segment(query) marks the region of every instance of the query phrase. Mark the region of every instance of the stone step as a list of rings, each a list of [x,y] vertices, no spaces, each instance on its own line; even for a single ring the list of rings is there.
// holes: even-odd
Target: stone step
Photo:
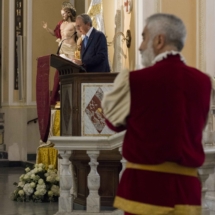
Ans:
[[[34,162],[36,159],[36,153],[30,153],[28,154],[27,155],[27,160],[30,161]],[[8,152],[0,150],[0,160],[3,159],[8,159]]]
[[[21,167],[25,168],[28,167],[32,168],[36,162],[28,161],[11,161],[7,159],[0,159],[0,167]]]
[[[8,159],[8,153],[5,151],[0,151],[0,159]]]

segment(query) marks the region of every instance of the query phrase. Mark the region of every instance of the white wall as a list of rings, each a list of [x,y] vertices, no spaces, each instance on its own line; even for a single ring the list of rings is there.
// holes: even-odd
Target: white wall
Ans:
[[[156,12],[157,8],[157,0],[135,0],[133,2],[135,9],[136,13],[135,22],[135,33],[136,37],[135,38],[136,42],[135,43],[136,57],[135,61],[136,59],[135,65],[136,69],[142,68],[141,59],[141,57],[139,51],[139,47],[142,41],[142,35],[143,29],[145,25],[145,19],[149,16]]]
[[[5,25],[2,20],[2,29],[8,29],[9,35],[7,38],[2,37],[2,44],[7,45],[8,41],[9,47],[9,57],[10,61],[6,68],[9,68],[4,71],[8,73],[9,79],[9,83],[4,83],[8,89],[8,102],[2,102],[1,112],[5,114],[4,117],[5,121],[4,142],[6,146],[6,151],[9,151],[9,160],[27,160],[27,153],[36,153],[37,148],[39,145],[39,137],[40,139],[38,123],[36,124],[32,123],[28,125],[27,124],[28,121],[37,117],[36,103],[32,99],[32,45],[31,47],[32,39],[32,0],[24,0],[24,33],[23,31],[24,39],[24,50],[26,50],[26,53],[24,65],[26,72],[26,89],[27,95],[25,101],[16,101],[14,97],[13,83],[14,79],[14,17],[14,13],[10,13],[9,19],[9,27]],[[14,0],[10,0],[9,3],[9,11],[14,11]],[[3,15],[2,19],[4,19],[4,13],[9,13],[8,11],[2,11]],[[4,55],[3,54],[2,58],[7,58],[8,56]],[[1,2],[4,4],[7,0],[5,0]],[[9,41],[5,40],[9,38]]]
[[[207,0],[206,3],[206,41],[205,39],[206,46],[205,44],[206,52],[206,72],[212,76],[213,77],[215,77],[215,1],[213,0]]]

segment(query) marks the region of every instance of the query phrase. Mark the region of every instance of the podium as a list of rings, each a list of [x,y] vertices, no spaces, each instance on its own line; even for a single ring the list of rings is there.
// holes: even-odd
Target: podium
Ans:
[[[104,92],[109,91],[113,86],[113,82],[117,74],[118,73],[87,73],[84,68],[75,64],[74,63],[55,55],[51,55],[51,66],[55,68],[59,71],[60,83],[61,113],[61,136],[108,136],[115,133],[106,126],[101,107],[101,102]],[[112,151],[101,151],[98,160],[99,163],[98,170],[101,179],[101,183],[99,191],[99,195],[101,196],[101,206],[112,206],[119,180],[119,173],[122,167],[120,162],[121,156],[117,149]],[[86,151],[73,151],[71,160],[74,165],[78,181],[77,188],[77,197],[74,202],[82,205],[86,205],[86,198],[89,194],[87,183],[87,176],[90,170],[89,164],[89,158],[86,154]]]
[[[57,69],[58,69],[58,70],[61,74],[76,73],[86,72],[86,70],[81,66],[79,66],[71,61],[68,60],[57,55],[53,54],[51,54],[50,63],[51,66]]]

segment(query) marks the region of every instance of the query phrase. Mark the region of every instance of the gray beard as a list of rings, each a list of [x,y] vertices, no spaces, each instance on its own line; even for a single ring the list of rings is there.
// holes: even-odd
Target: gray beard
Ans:
[[[150,40],[147,46],[147,49],[143,51],[141,51],[141,56],[142,64],[144,67],[148,67],[152,65],[152,61],[154,60],[155,56],[152,45],[152,40]]]

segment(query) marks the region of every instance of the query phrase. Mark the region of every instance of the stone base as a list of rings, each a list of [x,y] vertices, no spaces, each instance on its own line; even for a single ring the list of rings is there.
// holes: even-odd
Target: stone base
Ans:
[[[0,167],[21,167],[26,168],[26,166],[31,167],[29,168],[33,168],[35,163],[30,162],[26,161],[10,161],[7,159],[0,159]]]
[[[99,212],[100,210],[100,199],[99,195],[98,197],[91,197],[90,194],[87,198],[87,212]]]
[[[58,212],[54,215],[123,215],[124,213],[123,211],[119,210],[115,210],[110,212],[110,211],[93,212],[86,213],[88,212],[85,211],[79,210],[81,211],[66,212]]]
[[[73,199],[72,197],[59,197],[59,204],[58,202],[59,206],[59,212],[63,213],[61,212],[66,213],[72,211]]]
[[[211,173],[205,183],[207,188],[207,191],[205,197],[206,202],[207,206],[210,211],[210,215],[215,215],[215,190],[214,192],[215,188],[215,182],[214,184],[215,173],[212,174]]]
[[[208,192],[207,193],[205,197],[206,201],[208,207],[211,212],[213,211],[215,215],[215,192],[210,191]]]
[[[215,211],[210,211],[210,215],[215,215]]]

